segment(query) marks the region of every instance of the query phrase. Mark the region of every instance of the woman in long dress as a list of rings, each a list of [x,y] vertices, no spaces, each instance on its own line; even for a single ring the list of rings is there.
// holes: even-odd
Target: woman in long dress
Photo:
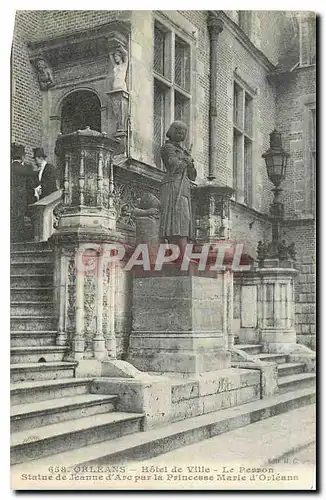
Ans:
[[[194,181],[197,174],[193,160],[189,153],[181,147],[181,143],[185,140],[187,132],[187,126],[181,121],[176,121],[171,124],[166,134],[168,139],[161,149],[161,156],[166,170],[166,174],[163,179],[161,185],[161,202],[160,235],[161,239],[166,240],[170,243],[178,245],[182,256],[187,241],[193,237],[192,226],[191,193],[190,189],[191,185],[190,181]]]

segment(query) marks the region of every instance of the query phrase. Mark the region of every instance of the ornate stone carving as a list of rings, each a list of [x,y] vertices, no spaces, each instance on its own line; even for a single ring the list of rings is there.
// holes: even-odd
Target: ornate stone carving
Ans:
[[[208,15],[207,21],[207,25],[209,33],[211,39],[213,39],[217,40],[220,33],[223,31],[224,25],[223,21],[213,13],[210,11]]]
[[[296,252],[294,242],[287,246],[285,239],[276,244],[273,242],[265,242],[259,241],[257,248],[257,259],[260,267],[264,267],[264,263],[265,259],[277,259],[282,262],[287,260],[294,261],[296,260]]]
[[[35,62],[35,67],[37,71],[37,75],[39,84],[41,90],[46,90],[54,86],[55,84],[52,71],[47,62],[43,59],[37,59]]]
[[[122,224],[134,229],[136,225],[135,220],[135,208],[145,191],[149,191],[155,196],[159,196],[159,190],[154,188],[153,186],[145,185],[135,182],[121,183],[123,182],[116,181],[114,189],[114,201],[117,214],[117,223]]]
[[[68,293],[67,316],[66,320],[67,322],[67,330],[69,337],[69,344],[71,345],[72,340],[72,336],[75,329],[75,316],[76,294],[76,277],[75,256],[69,260],[68,269]]]
[[[55,208],[53,211],[53,228],[55,229],[58,227],[59,221],[63,212],[63,201],[61,201]]]
[[[215,186],[210,184],[198,186],[193,189],[192,193],[194,200],[194,210],[196,229],[196,241],[213,241],[217,239],[230,238],[230,197],[233,192],[231,188]]]
[[[134,209],[134,213],[136,220],[136,238],[139,243],[158,242],[159,240],[159,232],[160,210],[160,201],[153,194],[148,192],[144,192],[139,202],[138,206]]]
[[[123,90],[111,90],[108,94],[111,100],[112,108],[114,116],[116,120],[116,133],[126,132],[127,128],[128,111],[129,95],[127,91]]]
[[[96,294],[96,275],[94,275],[94,267],[89,261],[89,271],[86,270],[84,280],[84,330],[85,350],[84,359],[91,358],[93,357],[93,338],[95,334],[96,330],[96,323],[95,300]],[[96,267],[96,255],[94,255],[95,263]]]

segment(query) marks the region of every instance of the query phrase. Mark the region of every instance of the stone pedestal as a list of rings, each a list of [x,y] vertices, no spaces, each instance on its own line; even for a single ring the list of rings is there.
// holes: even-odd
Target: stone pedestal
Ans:
[[[294,317],[294,308],[295,304],[294,295],[294,279],[297,274],[297,270],[292,267],[265,267],[257,269],[257,276],[260,277],[257,291],[258,321],[258,327],[260,335],[260,342],[263,346],[264,352],[277,352],[284,353],[291,352],[296,343],[296,335]],[[278,262],[273,264],[279,264]]]
[[[225,272],[221,272],[214,277],[181,275],[169,276],[134,276],[133,293],[133,327],[130,339],[128,356],[127,360],[141,370],[153,372],[198,373],[222,369],[230,367],[230,355],[227,351],[228,334],[225,322],[224,297],[223,292],[225,285]]]

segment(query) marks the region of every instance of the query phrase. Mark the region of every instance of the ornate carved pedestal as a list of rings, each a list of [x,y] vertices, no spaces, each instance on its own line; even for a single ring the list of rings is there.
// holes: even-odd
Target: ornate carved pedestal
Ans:
[[[111,156],[116,144],[114,140],[110,139],[104,134],[87,129],[59,137],[57,141],[56,150],[60,160],[63,186],[63,208],[57,231],[53,237],[55,249],[55,290],[59,321],[57,343],[68,347],[68,358],[80,361],[77,370],[80,375],[100,374],[101,365],[100,360],[116,357],[114,325],[115,270],[113,266],[108,267],[105,258],[104,246],[112,241],[112,235],[115,228],[115,213],[112,200],[113,184],[111,165]]]
[[[223,187],[210,183],[197,186],[192,191],[194,203],[194,207],[196,234],[198,242],[215,242],[219,239],[226,239],[230,238],[231,225],[230,216],[230,198],[234,190],[228,187]]]

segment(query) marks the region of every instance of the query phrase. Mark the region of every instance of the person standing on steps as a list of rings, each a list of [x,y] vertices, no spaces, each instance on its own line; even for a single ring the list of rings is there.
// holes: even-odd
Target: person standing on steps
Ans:
[[[35,190],[36,195],[38,199],[44,198],[57,190],[56,170],[54,166],[46,161],[46,156],[44,152],[43,148],[39,147],[33,149],[34,156],[34,160],[38,168],[38,184]]]
[[[25,160],[25,147],[26,146],[14,143],[11,146],[11,194],[10,198],[11,212],[11,240],[14,241],[25,239],[25,216],[28,216],[28,205],[33,203],[38,200],[34,195],[34,190],[37,180],[37,171],[33,164]]]

